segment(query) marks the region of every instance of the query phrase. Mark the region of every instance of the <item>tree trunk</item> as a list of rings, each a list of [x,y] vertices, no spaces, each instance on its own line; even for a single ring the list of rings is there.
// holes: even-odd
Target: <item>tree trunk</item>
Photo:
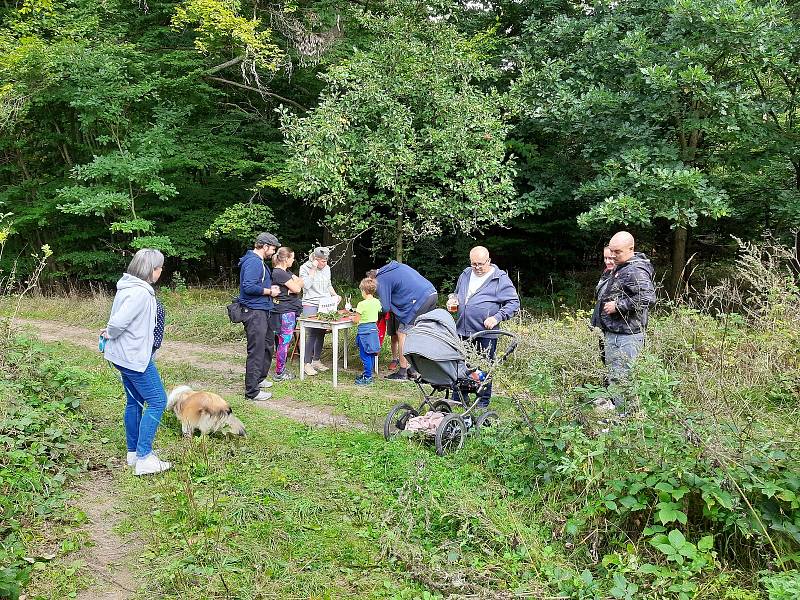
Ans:
[[[404,216],[401,210],[398,214],[396,221],[395,240],[395,258],[399,263],[403,263],[403,226]]]
[[[686,263],[686,255],[688,236],[688,232],[685,227],[677,226],[674,231],[673,236],[672,261],[672,269],[670,287],[670,293],[676,297],[684,284]]]

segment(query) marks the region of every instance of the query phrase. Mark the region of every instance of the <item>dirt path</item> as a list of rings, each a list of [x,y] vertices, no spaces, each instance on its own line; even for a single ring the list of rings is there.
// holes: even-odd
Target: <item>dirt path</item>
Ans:
[[[209,347],[193,343],[165,340],[158,354],[160,360],[177,363],[189,363],[200,369],[206,369],[227,374],[244,374],[243,349],[241,345],[228,344]],[[33,328],[40,339],[49,342],[65,342],[92,350],[97,350],[98,330],[44,320],[28,319],[15,319],[16,324]],[[219,356],[219,360],[212,359],[208,355]]]
[[[173,363],[190,364],[198,369],[207,370],[226,375],[244,374],[244,358],[242,345],[229,344],[214,346],[204,346],[200,344],[176,341],[165,341],[158,355],[158,360]],[[290,397],[279,398],[275,396],[269,400],[255,403],[259,407],[271,410],[293,420],[309,425],[347,429],[368,430],[365,425],[338,414],[330,407],[310,405]],[[41,340],[48,342],[63,342],[93,350],[97,349],[97,330],[45,320],[25,319],[16,319],[16,323],[33,329]],[[220,388],[219,384],[205,381],[185,382],[195,389],[212,389],[218,393],[238,394],[240,389]],[[209,355],[222,357],[218,360],[210,359]]]
[[[94,471],[78,489],[83,493],[80,504],[89,519],[84,529],[92,543],[83,549],[83,557],[96,583],[77,595],[77,600],[127,600],[133,596],[138,586],[130,565],[135,562],[139,551],[142,547],[141,541],[134,537],[124,538],[114,532],[114,528],[121,522],[123,517],[116,506],[113,485],[109,472]]]

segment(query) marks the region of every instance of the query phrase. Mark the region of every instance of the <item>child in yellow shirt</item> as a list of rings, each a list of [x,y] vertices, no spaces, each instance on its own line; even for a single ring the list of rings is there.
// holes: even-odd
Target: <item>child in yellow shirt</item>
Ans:
[[[359,286],[363,299],[355,308],[356,314],[353,318],[353,322],[359,325],[356,340],[359,350],[360,357],[364,366],[364,370],[361,376],[357,377],[355,381],[355,385],[369,385],[373,383],[373,371],[376,357],[380,350],[380,345],[377,325],[378,315],[381,310],[381,303],[375,296],[377,287],[375,279],[364,277]]]

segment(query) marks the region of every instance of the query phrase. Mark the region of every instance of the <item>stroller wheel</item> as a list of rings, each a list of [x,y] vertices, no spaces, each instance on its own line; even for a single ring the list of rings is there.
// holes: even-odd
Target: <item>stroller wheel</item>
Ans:
[[[488,411],[478,416],[475,422],[476,434],[481,429],[485,427],[492,427],[498,422],[499,416],[496,412],[492,411]]]
[[[409,419],[418,416],[418,411],[414,409],[407,403],[400,403],[393,407],[387,416],[384,422],[384,436],[387,441],[389,440],[400,431],[404,430]]]
[[[448,402],[444,400],[438,400],[432,404],[431,410],[447,414],[452,412],[452,408]]]
[[[435,443],[437,454],[442,456],[450,452],[456,451],[462,447],[467,433],[467,427],[460,415],[452,413],[446,416],[439,425],[436,431],[435,438]]]

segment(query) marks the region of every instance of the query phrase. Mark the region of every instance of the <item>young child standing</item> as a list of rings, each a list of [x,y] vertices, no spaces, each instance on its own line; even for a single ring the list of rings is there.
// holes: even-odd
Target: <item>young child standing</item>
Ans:
[[[355,314],[352,321],[358,325],[358,329],[356,339],[361,359],[364,366],[364,373],[355,379],[355,385],[369,385],[373,383],[373,374],[375,359],[380,350],[380,345],[377,326],[378,314],[381,310],[381,303],[375,296],[377,285],[375,279],[364,277],[359,286],[363,299],[355,308]]]

